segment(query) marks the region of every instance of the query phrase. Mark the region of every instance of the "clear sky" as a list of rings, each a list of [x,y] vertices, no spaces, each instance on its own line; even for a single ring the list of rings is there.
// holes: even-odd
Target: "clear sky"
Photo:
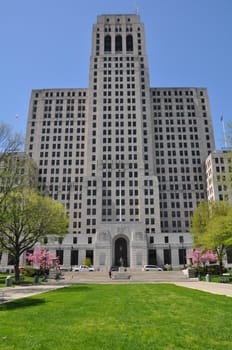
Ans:
[[[150,87],[207,87],[209,96],[214,127],[216,145],[218,149],[224,146],[223,131],[221,116],[223,114],[225,126],[232,120],[232,0],[84,0],[41,0],[37,1],[29,0],[0,0],[0,121],[12,125],[12,130],[21,132],[25,136],[30,95],[32,89],[43,88],[84,88],[88,86],[92,26],[96,21],[97,15],[119,13],[135,13],[137,7],[146,32],[146,43],[150,72]]]

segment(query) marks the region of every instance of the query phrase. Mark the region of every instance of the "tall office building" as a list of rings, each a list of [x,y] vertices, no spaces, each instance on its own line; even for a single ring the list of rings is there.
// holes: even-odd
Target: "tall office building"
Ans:
[[[206,171],[207,193],[207,197],[209,201],[228,201],[232,204],[231,180],[232,178],[231,174],[232,170],[232,154],[230,148],[226,148],[220,151],[214,151],[207,157],[206,162]]]
[[[199,201],[206,199],[205,160],[214,148],[213,130],[206,88],[150,88],[148,62],[146,52],[144,27],[138,15],[128,15],[98,15],[97,22],[93,27],[89,82],[89,87],[85,89],[55,89],[33,90],[30,103],[26,142],[26,151],[37,163],[41,185],[49,195],[65,204],[70,216],[69,234],[65,237],[62,243],[51,241],[48,245],[50,250],[57,250],[62,264],[66,266],[83,263],[86,257],[90,258],[95,266],[101,269],[107,269],[112,265],[122,265],[137,269],[148,263],[182,265],[186,263],[186,252],[192,245],[192,238],[188,232],[192,213]]]

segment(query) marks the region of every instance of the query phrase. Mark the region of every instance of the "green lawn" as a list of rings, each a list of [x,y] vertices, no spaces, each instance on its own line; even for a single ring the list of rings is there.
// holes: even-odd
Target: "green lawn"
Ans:
[[[5,272],[4,274],[0,273],[0,288],[6,287],[6,278],[7,276],[11,276],[12,280],[12,285],[15,285],[15,281],[14,274],[10,273],[6,274]],[[34,280],[34,278],[32,277],[25,276],[21,275],[21,277],[22,283],[26,283],[33,284]],[[41,277],[40,280],[41,282]]]
[[[232,299],[227,297],[215,295],[167,284],[109,284],[107,285],[78,285],[58,290],[0,305],[0,349],[9,350],[15,349],[74,350],[90,349],[99,350],[139,350],[143,349],[156,350],[199,350],[204,349],[211,350],[232,350],[231,319]]]

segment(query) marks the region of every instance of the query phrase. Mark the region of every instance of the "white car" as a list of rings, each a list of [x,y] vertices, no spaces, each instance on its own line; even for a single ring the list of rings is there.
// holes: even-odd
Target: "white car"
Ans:
[[[160,267],[156,265],[144,265],[143,269],[141,270],[146,271],[162,271],[164,270]]]
[[[80,272],[83,271],[87,271],[91,272],[95,271],[94,267],[90,266],[89,268],[87,265],[81,265],[79,266],[74,266],[72,269],[72,271]]]

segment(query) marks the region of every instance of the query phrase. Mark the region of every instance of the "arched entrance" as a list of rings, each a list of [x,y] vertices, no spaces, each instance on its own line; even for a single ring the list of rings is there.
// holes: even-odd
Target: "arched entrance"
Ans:
[[[128,260],[127,245],[127,241],[125,238],[119,237],[121,238],[116,239],[115,244],[115,258],[114,265],[128,267]]]

